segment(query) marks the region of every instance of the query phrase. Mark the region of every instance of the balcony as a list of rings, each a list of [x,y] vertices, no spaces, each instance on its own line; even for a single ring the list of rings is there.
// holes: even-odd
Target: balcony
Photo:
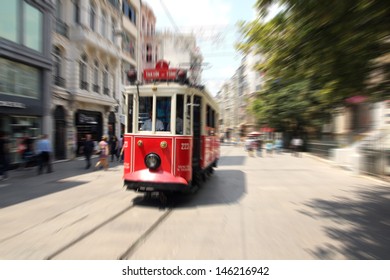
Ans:
[[[100,34],[91,30],[87,27],[82,26],[78,25],[72,25],[69,30],[69,39],[75,43],[79,43],[87,47],[92,48],[113,58],[119,60],[121,56],[120,48],[109,39],[104,37]]]
[[[65,79],[59,76],[53,76],[54,82],[55,85],[61,87],[65,88]]]
[[[104,93],[105,95],[109,95],[110,91],[108,87],[107,89],[105,86],[104,91]]]
[[[94,84],[93,85],[93,91],[99,93],[100,91],[100,87],[98,85]]]
[[[56,33],[57,33],[67,38],[69,38],[68,35],[68,28],[67,24],[62,21],[58,19],[56,21],[56,27],[55,29]]]

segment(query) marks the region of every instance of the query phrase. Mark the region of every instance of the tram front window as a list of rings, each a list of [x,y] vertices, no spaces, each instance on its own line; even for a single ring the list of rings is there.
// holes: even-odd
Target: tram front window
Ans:
[[[157,132],[158,131],[168,131],[168,126],[170,122],[171,108],[171,97],[157,97],[156,102],[157,100],[156,107],[157,113],[155,118],[161,121],[163,125],[163,129],[158,129],[158,127],[156,127]]]
[[[156,112],[153,112],[153,97],[140,97],[139,102],[139,114],[138,119],[139,127],[139,131],[167,131],[168,125],[170,121],[171,99],[170,97],[156,97]],[[153,116],[155,119],[154,123],[155,127],[153,129]]]

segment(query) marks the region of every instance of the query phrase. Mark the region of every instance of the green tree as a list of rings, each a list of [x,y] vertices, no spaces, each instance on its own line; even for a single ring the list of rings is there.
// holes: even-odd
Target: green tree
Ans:
[[[390,6],[386,0],[330,0],[326,1],[308,0],[257,0],[256,5],[260,18],[248,23],[240,23],[244,40],[237,47],[244,52],[254,51],[263,55],[266,59],[257,66],[257,70],[265,72],[267,81],[264,88],[258,95],[258,100],[253,104],[252,108],[260,122],[267,120],[275,126],[284,127],[294,124],[298,126],[319,126],[328,119],[334,107],[344,104],[346,98],[356,95],[365,95],[375,99],[388,97],[389,87],[389,59],[383,59],[389,54],[390,36]],[[275,3],[283,6],[284,10],[271,20],[267,22],[260,20]],[[380,73],[382,78],[373,85],[369,86],[371,73]]]

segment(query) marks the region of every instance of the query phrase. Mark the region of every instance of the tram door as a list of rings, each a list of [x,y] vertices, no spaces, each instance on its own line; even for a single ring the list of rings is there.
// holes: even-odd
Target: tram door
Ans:
[[[192,158],[193,173],[201,169],[200,168],[201,146],[201,118],[202,98],[199,96],[194,96],[193,105],[193,160]]]

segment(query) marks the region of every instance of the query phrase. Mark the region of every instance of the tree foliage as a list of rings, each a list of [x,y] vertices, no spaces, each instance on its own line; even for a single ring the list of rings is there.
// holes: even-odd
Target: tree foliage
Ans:
[[[254,51],[265,57],[264,62],[257,64],[257,70],[264,72],[267,80],[264,88],[258,95],[258,99],[253,105],[253,109],[259,121],[265,120],[277,126],[286,127],[292,123],[315,126],[320,124],[327,118],[334,107],[344,103],[346,98],[356,95],[365,95],[373,97],[388,97],[389,87],[389,62],[382,58],[389,54],[390,38],[390,6],[386,0],[330,0],[326,1],[310,0],[257,0],[256,5],[259,16],[255,21],[240,24],[244,40],[237,47],[244,52]],[[262,18],[273,4],[280,4],[284,9],[270,21],[264,22]],[[371,73],[380,73],[381,77],[374,86],[369,86]]]

